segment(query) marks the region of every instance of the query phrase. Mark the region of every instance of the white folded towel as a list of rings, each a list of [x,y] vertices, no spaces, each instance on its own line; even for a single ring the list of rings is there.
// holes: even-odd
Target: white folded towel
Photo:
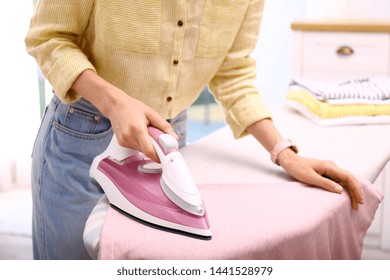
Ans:
[[[342,80],[324,81],[310,79],[301,77],[295,77],[290,84],[290,89],[298,88],[309,92],[319,100],[336,104],[367,103],[386,103],[390,102],[390,77],[361,78],[363,79]]]

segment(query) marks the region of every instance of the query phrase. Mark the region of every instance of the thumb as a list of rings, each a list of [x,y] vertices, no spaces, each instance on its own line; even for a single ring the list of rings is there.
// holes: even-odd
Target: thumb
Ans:
[[[141,152],[147,157],[156,162],[160,163],[160,160],[156,152],[151,139],[150,137],[147,129],[145,129],[145,131],[138,136],[138,141],[140,149]]]

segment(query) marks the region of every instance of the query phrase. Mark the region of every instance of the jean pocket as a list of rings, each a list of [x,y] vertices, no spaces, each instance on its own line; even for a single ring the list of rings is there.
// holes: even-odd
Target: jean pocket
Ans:
[[[84,105],[80,102],[72,104],[67,104],[67,105],[60,103],[57,109],[52,125],[63,132],[76,137],[87,139],[94,139],[105,136],[107,134],[111,133],[111,124],[109,120],[99,112],[90,105],[88,109],[88,106],[82,106]]]

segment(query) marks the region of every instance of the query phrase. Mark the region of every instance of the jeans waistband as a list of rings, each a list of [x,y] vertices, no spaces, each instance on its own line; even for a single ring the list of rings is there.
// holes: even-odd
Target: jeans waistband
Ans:
[[[61,102],[61,101],[56,94],[53,94],[52,102],[55,107],[59,106],[60,103],[66,107],[68,107],[69,106],[82,109],[86,109],[89,111],[102,115],[102,114],[93,104],[86,100],[87,99],[82,98],[77,101],[70,103],[65,103]]]

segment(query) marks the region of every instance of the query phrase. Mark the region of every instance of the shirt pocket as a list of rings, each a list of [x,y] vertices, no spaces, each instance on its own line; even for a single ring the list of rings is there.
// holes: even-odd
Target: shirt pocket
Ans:
[[[149,53],[157,53],[160,43],[162,14],[161,1],[145,1],[141,0],[123,1],[101,0],[96,3],[96,18],[95,23],[98,40],[102,43],[113,47],[136,52]]]
[[[198,40],[196,52],[196,56],[201,57],[214,57],[222,55],[228,52],[232,45],[243,20],[248,6],[248,0],[208,0],[205,4],[203,15],[201,20]]]

